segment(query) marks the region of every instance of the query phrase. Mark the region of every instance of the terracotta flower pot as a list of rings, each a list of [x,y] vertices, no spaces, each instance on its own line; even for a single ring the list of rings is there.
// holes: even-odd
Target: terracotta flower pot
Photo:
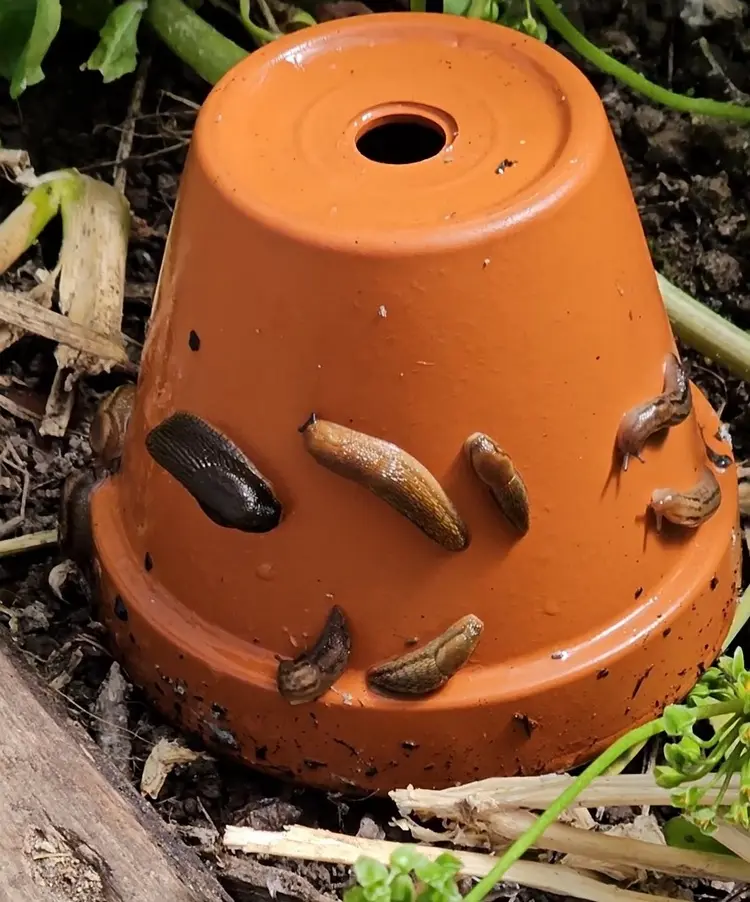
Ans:
[[[673,340],[628,182],[600,100],[586,78],[555,50],[504,28],[448,15],[382,14],[336,21],[283,38],[251,55],[216,86],[199,114],[162,271],[121,469],[93,494],[92,513],[104,616],[129,671],[168,715],[254,766],[321,786],[383,791],[410,783],[436,787],[488,776],[551,771],[577,764],[684,694],[720,648],[735,609],[740,548],[735,469],[713,466],[703,443],[729,454],[715,437],[719,420],[694,385],[682,395],[683,413],[623,468],[614,442],[626,412],[661,393]],[[164,447],[191,432],[161,425],[179,410],[195,414],[232,441],[259,471],[279,505],[257,532],[219,525],[164,464]],[[315,700],[293,705],[277,689],[278,660],[293,658],[315,643],[334,604],[343,612],[351,643],[348,662],[340,634],[322,667],[344,672]],[[709,467],[718,484],[721,504],[692,528],[657,522],[649,503],[655,489],[688,491]],[[484,624],[477,644],[472,618],[453,640],[396,671],[395,683],[424,694],[395,698],[368,681],[367,670],[430,642],[469,614]],[[502,477],[502,456],[487,449],[477,463],[497,476],[497,500],[469,463],[465,440],[483,432],[510,456],[514,470]],[[226,462],[207,439],[203,489]]]

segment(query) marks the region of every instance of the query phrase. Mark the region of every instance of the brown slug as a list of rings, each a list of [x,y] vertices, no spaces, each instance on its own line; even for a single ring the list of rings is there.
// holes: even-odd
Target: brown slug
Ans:
[[[146,437],[146,448],[153,459],[188,491],[206,515],[217,525],[252,533],[266,533],[278,526],[282,517],[282,505],[276,497],[272,485],[233,442],[196,415],[179,410],[151,430]]]
[[[109,468],[116,466],[122,455],[125,437],[129,422],[135,396],[136,386],[132,383],[127,383],[118,387],[101,401],[96,411],[89,430],[89,442],[98,463]]]
[[[422,696],[434,692],[443,686],[467,661],[479,642],[484,626],[482,620],[471,614],[463,617],[430,642],[399,657],[372,667],[367,672],[366,677],[370,688],[393,695]]]
[[[721,500],[721,490],[715,475],[708,467],[704,467],[701,479],[687,491],[681,492],[671,488],[653,490],[649,506],[655,513],[657,531],[661,531],[663,519],[674,524],[689,528],[695,528],[709,518],[718,510]]]
[[[529,530],[529,500],[525,484],[509,455],[484,433],[475,432],[465,440],[464,449],[473,470],[480,480],[488,486],[492,496],[509,522],[523,535]]]
[[[470,544],[469,531],[450,499],[433,475],[411,455],[392,443],[317,417],[314,412],[299,429],[303,436],[306,448],[316,461],[331,471],[366,488],[409,520],[430,538],[445,548],[456,552],[465,550]]]
[[[90,512],[90,499],[93,490],[104,480],[104,476],[98,476],[89,470],[81,470],[67,476],[62,486],[58,514],[58,546],[67,559],[73,560],[83,571],[91,566],[94,548]]]
[[[660,395],[634,407],[622,417],[618,430],[616,440],[617,447],[622,457],[622,469],[627,470],[630,457],[634,457],[643,462],[640,453],[649,438],[658,431],[674,426],[684,421],[689,415],[692,409],[692,395],[688,378],[685,369],[676,355],[672,353],[666,359],[664,371],[663,389]]]
[[[345,670],[350,656],[351,642],[347,621],[341,608],[333,606],[320,635],[313,647],[292,660],[284,660],[280,662],[277,671],[277,687],[280,695],[292,705],[313,701],[328,691]]]

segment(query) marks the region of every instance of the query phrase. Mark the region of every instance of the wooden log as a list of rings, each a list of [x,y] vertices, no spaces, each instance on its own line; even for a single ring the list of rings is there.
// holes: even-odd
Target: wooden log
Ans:
[[[231,898],[195,855],[168,828],[149,805],[115,769],[81,727],[73,722],[1,630],[0,635],[0,892],[0,899],[16,902],[180,902],[231,902]]]

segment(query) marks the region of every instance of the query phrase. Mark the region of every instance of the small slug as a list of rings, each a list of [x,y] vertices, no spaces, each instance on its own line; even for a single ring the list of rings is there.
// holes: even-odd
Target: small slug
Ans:
[[[627,470],[630,457],[634,457],[643,462],[640,453],[648,439],[655,433],[663,429],[677,425],[686,419],[692,410],[692,394],[686,372],[682,364],[675,354],[669,354],[666,360],[662,393],[655,398],[634,407],[623,416],[617,432],[616,443],[622,457],[622,469]]]
[[[702,476],[698,483],[684,493],[671,488],[653,490],[649,506],[655,513],[657,531],[661,531],[663,519],[680,526],[695,528],[710,517],[718,510],[721,500],[721,490],[715,475],[708,467],[704,467]]]
[[[116,466],[122,455],[125,437],[129,422],[135,396],[136,386],[132,383],[127,383],[118,387],[101,401],[96,411],[89,430],[89,443],[99,464],[108,467]]]
[[[282,517],[282,507],[271,484],[234,443],[199,417],[188,412],[178,411],[151,430],[146,438],[146,447],[152,458],[188,491],[208,517],[219,526],[254,533],[266,533],[278,526]]]
[[[99,476],[88,470],[81,470],[66,477],[62,486],[58,514],[58,544],[64,555],[83,569],[88,568],[92,560],[94,547],[90,514],[90,500],[92,491],[104,480],[104,476]]]
[[[371,688],[393,695],[422,696],[438,690],[465,664],[479,642],[484,626],[482,620],[471,614],[461,618],[440,635],[423,646],[394,659],[372,667],[367,672],[367,681]]]
[[[484,433],[476,432],[467,438],[464,444],[465,452],[474,471],[481,481],[489,487],[491,494],[507,519],[521,534],[527,534],[529,527],[529,500],[525,484],[509,455]]]
[[[336,681],[344,671],[347,665],[351,649],[351,640],[347,623],[343,611],[337,606],[333,606],[322,631],[314,646],[294,659],[280,661],[277,671],[277,688],[283,698],[293,705],[312,701],[324,694]]]
[[[303,436],[307,450],[317,462],[336,474],[365,487],[408,519],[426,535],[445,548],[452,551],[464,551],[470,543],[469,531],[450,499],[433,475],[416,459],[393,443],[354,430],[332,422],[320,419],[313,413],[299,429]]]

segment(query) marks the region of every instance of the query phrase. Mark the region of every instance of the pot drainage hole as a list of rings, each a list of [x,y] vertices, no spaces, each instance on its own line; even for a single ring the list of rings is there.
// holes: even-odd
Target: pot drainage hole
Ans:
[[[361,154],[371,161],[391,165],[401,165],[420,162],[435,156],[446,146],[447,138],[444,129],[437,123],[425,117],[416,116],[412,115],[391,116],[377,121],[360,134],[356,141],[356,147]]]

